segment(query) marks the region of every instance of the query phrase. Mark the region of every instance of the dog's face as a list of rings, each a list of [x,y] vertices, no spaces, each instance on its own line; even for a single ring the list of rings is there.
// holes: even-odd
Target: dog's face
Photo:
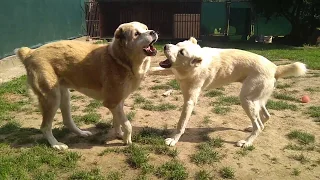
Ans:
[[[159,63],[160,66],[164,68],[175,68],[173,69],[181,68],[198,67],[202,60],[201,55],[201,47],[197,44],[197,40],[195,38],[191,37],[190,39],[182,42],[177,43],[176,45],[170,44],[166,44],[164,47],[164,53],[167,58],[166,60]]]
[[[158,53],[156,49],[153,45],[157,40],[158,39],[158,35],[155,31],[151,30],[148,30],[148,28],[146,25],[139,22],[131,22],[129,23],[125,23],[120,25],[116,30],[114,36],[114,42],[117,43],[130,54],[134,56],[154,56]]]

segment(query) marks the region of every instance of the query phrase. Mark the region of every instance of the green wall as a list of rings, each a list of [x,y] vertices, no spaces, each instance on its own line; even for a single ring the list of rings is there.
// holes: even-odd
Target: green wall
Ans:
[[[12,54],[14,49],[23,46],[37,46],[52,41],[77,37],[85,34],[85,21],[83,10],[85,0],[8,0],[1,2],[0,10],[0,23],[1,21],[0,30],[0,58],[7,56]]]
[[[203,2],[202,6],[201,19],[201,33],[207,35],[211,34],[223,34],[224,30],[225,32],[226,24],[226,5],[225,3],[215,2]],[[219,29],[221,28],[220,33],[219,33]]]

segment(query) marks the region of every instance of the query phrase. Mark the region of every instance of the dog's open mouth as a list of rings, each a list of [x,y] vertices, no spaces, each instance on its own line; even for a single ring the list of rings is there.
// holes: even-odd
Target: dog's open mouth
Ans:
[[[147,56],[155,56],[157,54],[157,50],[153,45],[156,41],[156,39],[154,40],[150,43],[148,47],[143,48],[144,51]]]
[[[159,63],[160,67],[165,68],[170,68],[172,66],[172,62],[168,59],[167,59],[163,61],[162,61]]]

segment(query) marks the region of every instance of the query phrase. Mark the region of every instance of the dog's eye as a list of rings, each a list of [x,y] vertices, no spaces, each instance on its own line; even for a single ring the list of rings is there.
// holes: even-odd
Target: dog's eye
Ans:
[[[179,55],[180,53],[183,57],[184,55],[184,49],[182,49],[179,51]]]
[[[135,36],[139,36],[141,33],[137,31],[135,34]]]

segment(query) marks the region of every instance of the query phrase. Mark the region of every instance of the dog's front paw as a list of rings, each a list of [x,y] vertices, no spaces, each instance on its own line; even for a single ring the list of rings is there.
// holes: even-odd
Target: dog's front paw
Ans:
[[[237,142],[237,146],[240,147],[247,147],[252,146],[252,143],[245,140],[241,140]]]
[[[176,146],[174,145],[178,142],[174,139],[172,138],[169,138],[165,139],[165,141],[166,145],[171,146]]]
[[[131,139],[127,139],[127,140],[124,139],[123,141],[125,145],[131,145],[132,143]]]
[[[82,137],[87,137],[92,135],[93,134],[89,131],[81,131],[79,135]]]
[[[68,149],[68,146],[66,144],[58,142],[57,144],[52,145],[53,148],[59,150],[64,150]]]

